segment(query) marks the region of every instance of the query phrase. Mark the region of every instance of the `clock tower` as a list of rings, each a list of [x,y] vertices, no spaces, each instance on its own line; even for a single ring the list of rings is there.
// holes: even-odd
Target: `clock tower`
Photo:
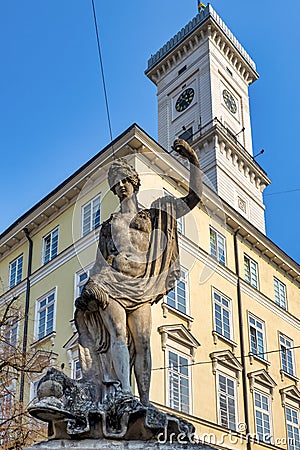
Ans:
[[[202,170],[206,175],[209,183],[219,196],[255,225],[260,231],[265,232],[264,207],[262,193],[270,181],[266,174],[253,157],[248,90],[251,84],[258,79],[255,63],[209,3],[206,7],[149,59],[146,74],[157,86],[158,106],[158,141],[164,148],[170,149],[174,139],[180,137],[188,141],[198,153]]]

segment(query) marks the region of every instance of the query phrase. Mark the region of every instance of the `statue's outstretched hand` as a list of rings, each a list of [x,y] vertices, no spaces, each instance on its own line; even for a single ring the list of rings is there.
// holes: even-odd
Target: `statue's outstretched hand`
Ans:
[[[177,152],[180,156],[189,160],[190,161],[194,161],[198,159],[195,151],[185,140],[181,139],[176,139],[173,144],[172,149]]]

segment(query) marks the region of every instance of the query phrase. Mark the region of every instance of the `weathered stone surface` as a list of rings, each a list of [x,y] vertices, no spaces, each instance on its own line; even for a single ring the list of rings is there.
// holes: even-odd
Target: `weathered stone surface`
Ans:
[[[161,443],[153,441],[128,441],[106,440],[96,440],[89,439],[78,441],[70,440],[58,440],[46,442],[45,441],[23,450],[56,450],[69,449],[92,450],[212,450],[212,447],[204,444],[196,444],[187,442],[185,443],[179,443],[175,441],[171,443]]]
[[[55,446],[59,439],[97,440],[98,446],[101,439],[125,439],[120,448],[129,448],[129,440],[142,440],[148,442],[155,439],[161,433],[167,436],[183,436],[187,438],[193,434],[194,426],[179,417],[161,412],[149,402],[149,394],[151,371],[151,351],[150,346],[151,324],[151,305],[159,300],[172,289],[180,275],[177,223],[176,219],[186,214],[199,203],[202,191],[202,181],[197,154],[185,141],[179,139],[174,142],[173,150],[190,162],[190,174],[189,193],[184,197],[165,196],[154,201],[149,209],[140,209],[136,197],[140,184],[140,178],[134,167],[130,166],[124,158],[113,161],[108,172],[108,180],[111,190],[119,197],[120,209],[101,225],[96,261],[90,272],[90,276],[75,304],[75,323],[78,333],[80,362],[83,376],[81,380],[73,380],[54,368],[50,369],[39,383],[36,398],[29,407],[29,412],[35,417],[49,423],[49,437],[54,443],[40,444]],[[139,399],[134,398],[130,381],[133,368],[138,389]],[[95,448],[112,448],[112,441],[108,447],[90,447]]]

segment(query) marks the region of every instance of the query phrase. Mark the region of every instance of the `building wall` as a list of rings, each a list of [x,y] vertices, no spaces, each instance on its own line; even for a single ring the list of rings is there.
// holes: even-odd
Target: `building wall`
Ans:
[[[217,211],[218,202],[213,209],[210,201],[211,191],[205,187],[203,204],[184,217],[184,232],[179,237],[181,264],[187,274],[186,300],[188,304],[185,314],[166,304],[168,299],[153,306],[152,349],[153,365],[151,391],[151,400],[163,409],[169,409],[168,351],[176,352],[189,361],[190,405],[189,413],[178,412],[196,424],[197,433],[214,433],[220,441],[223,434],[229,432],[228,428],[220,424],[217,385],[218,376],[223,374],[234,381],[237,409],[236,424],[245,423],[241,361],[241,330],[239,316],[238,291],[234,242],[234,229],[228,221],[230,210]],[[81,222],[82,206],[101,192],[101,221],[106,220],[117,207],[116,198],[109,192],[106,180],[100,177],[101,182],[88,189],[59,214],[32,233],[33,247],[33,265],[31,284],[28,335],[30,348],[36,350],[42,349],[54,353],[50,363],[72,377],[72,352],[76,347],[76,337],[72,323],[75,293],[75,273],[92,264],[95,258],[99,228],[81,238]],[[280,389],[291,386],[296,387],[299,373],[299,350],[294,349],[294,364],[295,372],[293,376],[283,374],[279,350],[279,332],[291,339],[296,346],[300,343],[299,296],[299,285],[287,272],[296,266],[287,256],[281,270],[268,256],[269,252],[260,250],[249,242],[249,236],[237,235],[241,293],[241,312],[243,327],[243,340],[245,348],[246,386],[249,405],[250,432],[255,433],[255,422],[253,408],[253,395],[248,374],[255,374],[252,387],[271,398],[273,435],[281,438],[287,433]],[[142,178],[142,185],[138,201],[147,208],[156,197],[163,196],[165,191],[177,197],[186,194],[186,169],[175,161],[173,165],[166,166],[166,155],[158,152],[153,142],[147,153],[137,154],[131,158]],[[37,301],[52,290],[57,290],[54,332],[37,341],[35,335]],[[0,275],[2,280],[7,280],[9,263],[20,254],[24,253],[23,281],[11,290],[5,289],[0,298],[1,305],[16,291],[21,290],[20,298],[24,306],[26,269],[28,250],[28,243],[25,236],[16,249],[6,253],[0,262]],[[214,319],[213,292],[221,293],[231,304],[232,337],[228,339],[217,333]],[[258,357],[249,357],[250,348],[248,318],[249,313],[265,324],[265,348],[268,353],[265,361]],[[59,254],[45,265],[41,267],[42,238],[59,225]],[[222,235],[226,243],[226,264],[221,264],[211,254],[210,229]],[[259,285],[257,290],[244,281],[244,254],[258,264]],[[286,310],[276,304],[274,294],[274,277],[286,284],[287,302]],[[275,246],[252,226],[252,234],[259,243],[267,248]],[[29,383],[38,379],[32,376],[26,378],[26,402],[30,399]],[[68,342],[73,336],[75,345],[71,348]],[[244,226],[243,217],[239,215],[240,225]],[[296,407],[300,409],[300,399],[296,399]],[[228,435],[224,445],[230,446]],[[22,341],[22,326],[18,337]],[[246,445],[243,439],[239,446]]]

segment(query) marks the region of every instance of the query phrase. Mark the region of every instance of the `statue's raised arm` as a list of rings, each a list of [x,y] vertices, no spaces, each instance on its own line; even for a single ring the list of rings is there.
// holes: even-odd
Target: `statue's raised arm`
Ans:
[[[176,206],[176,214],[177,218],[178,218],[186,214],[192,209],[200,202],[202,194],[203,189],[202,178],[198,157],[194,149],[185,141],[181,139],[175,139],[172,149],[182,157],[187,159],[190,163],[189,191],[187,195],[183,197],[178,199]]]

